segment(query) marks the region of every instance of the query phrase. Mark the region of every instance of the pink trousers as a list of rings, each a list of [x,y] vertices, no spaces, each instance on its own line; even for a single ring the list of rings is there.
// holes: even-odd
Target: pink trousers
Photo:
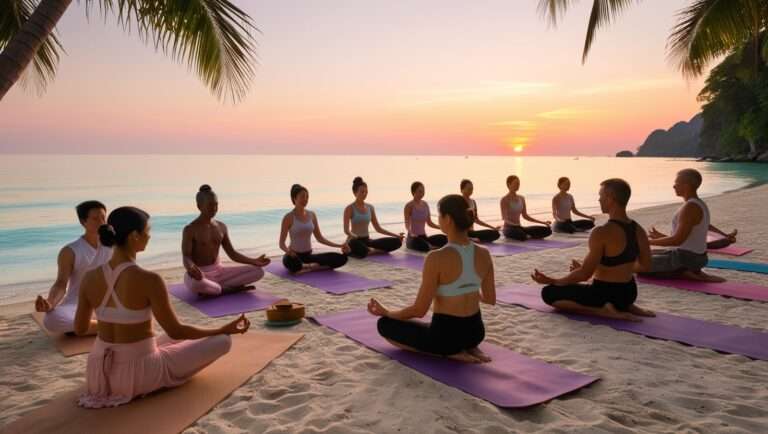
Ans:
[[[224,267],[219,264],[214,264],[209,266],[199,267],[204,277],[200,280],[196,280],[186,273],[184,277],[184,282],[187,288],[196,293],[206,295],[220,295],[223,288],[231,288],[246,285],[257,281],[264,276],[264,272],[261,267],[250,265],[245,265]]]
[[[129,402],[136,397],[144,395],[162,388],[174,387],[182,384],[195,374],[228,352],[231,346],[231,338],[227,335],[218,335],[195,340],[174,341],[163,335],[128,344],[112,344],[97,338],[87,360],[86,379],[87,391],[77,400],[80,406],[88,408],[114,407]]]

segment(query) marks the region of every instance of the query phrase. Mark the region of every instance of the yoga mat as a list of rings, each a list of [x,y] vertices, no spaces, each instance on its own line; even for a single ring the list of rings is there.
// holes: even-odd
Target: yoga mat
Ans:
[[[479,245],[488,249],[492,256],[496,256],[500,257],[535,251],[538,249],[529,248],[522,245],[523,243],[512,244],[510,243],[499,242],[497,243],[479,243]]]
[[[764,263],[756,263],[715,259],[709,259],[706,267],[710,268],[725,269],[757,273],[768,274],[768,264]]]
[[[44,317],[44,313],[40,312],[33,312],[31,315],[34,320],[43,331],[50,337],[58,351],[66,357],[82,354],[89,353],[95,339],[95,336],[87,336],[83,337],[79,336],[54,333],[46,329],[43,322]]]
[[[175,434],[183,431],[289,348],[303,336],[302,334],[251,332],[233,337],[232,348],[230,352],[194,376],[184,385],[154,393],[146,397],[118,407],[98,409],[84,409],[76,405],[77,398],[82,392],[82,388],[63,393],[45,405],[26,414],[13,423],[0,429],[1,434],[21,433],[96,434],[106,433],[115,434]]]
[[[266,267],[267,271],[279,277],[298,282],[320,289],[332,294],[339,295],[360,291],[391,286],[392,282],[385,280],[375,280],[355,275],[350,273],[332,270],[326,270],[314,271],[297,275],[293,275],[286,270],[281,264],[273,262]]]
[[[656,317],[643,317],[642,322],[635,322],[568,313],[558,312],[541,300],[539,287],[514,284],[497,290],[497,300],[502,303],[512,304],[547,313],[558,313],[576,321],[585,321],[595,325],[605,325],[618,330],[660,339],[678,342],[697,347],[706,348],[725,353],[743,355],[754,359],[768,360],[768,333],[762,331],[683,317],[660,312],[656,312]]]
[[[738,247],[734,245],[730,245],[724,248],[716,249],[708,249],[708,253],[713,253],[734,256],[742,256],[753,251],[753,249],[748,248]],[[707,237],[707,242],[715,241],[723,238],[723,236],[712,232],[708,232]]]
[[[736,282],[728,282],[718,283],[694,281],[681,279],[658,279],[645,276],[638,276],[637,281],[650,284],[711,294],[732,297],[747,300],[768,301],[768,287],[753,284]]]
[[[515,245],[523,246],[532,249],[537,249],[541,250],[546,249],[554,249],[552,248],[561,249],[575,247],[580,245],[581,243],[577,241],[566,241],[547,239],[529,239],[523,242],[519,242]]]
[[[389,254],[369,255],[366,259],[371,261],[396,267],[410,269],[422,272],[424,263],[425,256],[413,254],[405,254]]]
[[[750,248],[745,248],[732,245],[726,247],[718,249],[707,249],[708,253],[712,253],[733,256],[742,256],[748,254],[754,250]]]
[[[315,321],[339,332],[371,349],[395,360],[444,384],[456,388],[501,407],[512,408],[526,407],[544,402],[586,386],[598,380],[598,378],[578,373],[519,354],[507,349],[488,343],[482,343],[480,348],[494,360],[484,364],[474,364],[464,363],[440,357],[425,355],[399,349],[391,345],[378,334],[376,324],[377,319],[364,310],[357,310],[314,317]]]
[[[255,290],[244,291],[222,295],[217,297],[202,297],[195,293],[187,289],[185,285],[182,283],[169,286],[169,292],[177,298],[195,308],[209,317],[219,317],[265,309],[283,298]],[[264,289],[264,286],[260,285],[258,286]]]

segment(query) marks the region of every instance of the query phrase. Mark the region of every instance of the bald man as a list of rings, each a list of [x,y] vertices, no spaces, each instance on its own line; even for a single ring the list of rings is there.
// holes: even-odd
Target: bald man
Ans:
[[[217,296],[223,293],[235,292],[253,288],[247,285],[256,281],[264,276],[263,268],[271,262],[264,254],[257,258],[248,257],[235,250],[229,236],[227,226],[214,218],[218,210],[218,198],[210,186],[206,184],[200,187],[196,196],[196,200],[200,215],[183,229],[182,247],[183,263],[186,271],[184,282],[188,289],[203,296]],[[222,247],[231,260],[244,265],[223,267],[219,260],[219,252]]]
[[[707,233],[712,227],[710,223],[710,215],[708,207],[698,196],[697,192],[702,183],[702,175],[694,169],[684,169],[678,172],[673,187],[676,195],[682,198],[684,203],[674,215],[672,223],[672,233],[668,235],[664,234],[653,228],[648,234],[651,246],[665,247],[665,250],[654,250],[651,259],[651,269],[649,274],[655,277],[676,278],[682,278],[712,282],[722,282],[726,279],[704,273],[702,269],[708,263],[707,250]]]

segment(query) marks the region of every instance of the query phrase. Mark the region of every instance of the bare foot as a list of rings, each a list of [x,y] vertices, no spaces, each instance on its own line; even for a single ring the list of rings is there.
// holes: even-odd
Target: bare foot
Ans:
[[[686,270],[681,273],[682,277],[687,279],[701,281],[706,282],[719,283],[727,281],[724,278],[707,274],[702,271],[696,272],[690,270]]]
[[[466,352],[481,361],[481,363],[487,363],[491,361],[491,357],[490,357],[477,347],[474,348],[466,350]]]
[[[656,316],[654,312],[650,310],[644,309],[634,304],[633,304],[629,306],[629,312],[633,314],[634,315],[648,317],[654,317]]]
[[[601,310],[601,316],[609,318],[619,319],[624,320],[637,322],[641,320],[630,313],[617,310],[611,303],[606,303]]]
[[[481,363],[481,360],[476,357],[465,351],[448,356],[449,359],[461,362],[468,363],[472,363],[474,364]]]

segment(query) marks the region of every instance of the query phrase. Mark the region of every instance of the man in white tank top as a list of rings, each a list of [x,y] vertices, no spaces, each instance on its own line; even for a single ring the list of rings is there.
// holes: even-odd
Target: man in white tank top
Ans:
[[[707,250],[707,232],[711,228],[709,211],[707,205],[698,197],[697,191],[703,181],[700,173],[694,169],[684,169],[677,174],[673,188],[678,196],[683,197],[684,203],[675,214],[673,218],[671,235],[666,235],[652,228],[649,234],[651,246],[665,247],[668,249],[653,252],[651,268],[651,273],[666,277],[675,277],[714,282],[721,282],[725,280],[719,277],[706,274],[701,270],[708,263]]]
[[[106,206],[99,201],[87,201],[80,204],[76,207],[79,220],[85,231],[81,237],[62,248],[58,256],[58,270],[56,279],[50,290],[47,298],[38,295],[35,304],[36,312],[45,312],[44,325],[50,331],[56,333],[74,333],[74,318],[77,305],[81,280],[87,271],[101,266],[111,258],[112,249],[101,245],[99,241],[98,228],[106,222]],[[95,332],[95,321],[92,321],[91,331]]]

